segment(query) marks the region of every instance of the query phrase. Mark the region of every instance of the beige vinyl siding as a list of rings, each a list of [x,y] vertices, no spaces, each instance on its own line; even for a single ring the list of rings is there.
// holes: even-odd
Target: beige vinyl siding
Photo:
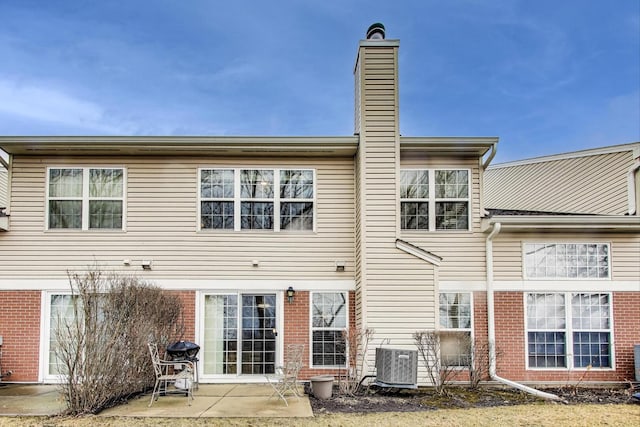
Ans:
[[[146,279],[251,279],[352,280],[354,249],[354,171],[352,158],[275,159],[199,158],[66,158],[62,160],[15,156],[14,163],[12,230],[0,239],[0,273],[3,278],[64,278],[68,270],[83,270],[95,262],[108,269],[121,269],[141,275]],[[316,232],[229,231],[198,230],[198,167],[250,167],[254,166],[274,167],[311,168],[316,169]],[[47,166],[121,166],[127,170],[125,231],[79,231],[45,230],[46,200],[45,182]],[[153,259],[153,270],[143,274],[139,262],[143,259]],[[346,260],[347,272],[335,272],[335,260]],[[123,259],[132,259],[132,267],[123,267]],[[251,266],[254,259],[259,260],[259,267]],[[40,261],[35,266],[32,260],[36,258]]]
[[[433,265],[395,248],[399,225],[399,217],[397,195],[400,158],[399,144],[397,82],[397,46],[376,47],[371,43],[359,51],[361,87],[361,103],[360,144],[358,156],[358,173],[362,184],[358,187],[360,206],[356,234],[358,238],[356,248],[361,268],[358,284],[362,289],[364,315],[367,327],[373,330],[374,334],[367,360],[370,367],[374,362],[374,348],[384,340],[389,345],[414,349],[412,335],[416,330],[435,328],[435,305],[436,271]]]
[[[362,226],[363,221],[362,218],[363,212],[362,207],[362,188],[360,170],[361,172],[360,162],[361,154],[359,151],[355,157],[355,223],[354,236],[355,240],[354,255],[354,261],[356,296],[355,306],[356,326],[361,327],[363,323],[363,281],[363,271],[364,265],[362,257],[363,241],[364,240]]]
[[[5,169],[0,167],[0,207],[7,207],[8,199],[8,173]]]
[[[627,180],[628,171],[633,161],[632,150],[625,151],[528,163],[512,166],[493,166],[487,170],[484,177],[485,193],[485,207],[489,209],[509,209],[554,212],[619,215],[625,214],[628,209]]]
[[[356,61],[356,67],[354,73],[355,80],[354,97],[354,134],[358,135],[360,133],[361,119],[361,112],[362,114],[361,105],[361,82],[362,84],[361,75],[361,71],[360,62]]]
[[[401,168],[412,169],[469,169],[471,173],[470,231],[453,230],[449,231],[421,231],[402,230],[401,235],[403,240],[441,257],[442,262],[439,268],[438,276],[440,280],[450,281],[473,280],[485,280],[486,276],[485,253],[485,245],[486,235],[481,232],[480,193],[480,171],[478,159],[466,159],[442,157],[434,157],[411,155],[401,160]]]
[[[547,242],[552,243],[590,243],[595,242],[610,243],[611,273],[611,280],[624,281],[636,281],[640,284],[640,263],[638,257],[640,250],[640,235],[634,235],[618,233],[594,233],[587,236],[573,234],[547,233],[542,234],[528,233],[524,234],[514,233],[500,233],[493,244],[494,268],[494,280],[523,280],[523,253],[522,242],[541,243]]]

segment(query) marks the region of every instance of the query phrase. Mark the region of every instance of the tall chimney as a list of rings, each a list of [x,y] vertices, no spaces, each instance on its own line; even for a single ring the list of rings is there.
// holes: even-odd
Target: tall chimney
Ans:
[[[356,191],[357,195],[356,210],[357,219],[356,232],[356,261],[358,273],[356,280],[356,290],[359,294],[356,320],[360,326],[370,326],[376,329],[384,328],[367,308],[367,304],[374,304],[368,296],[375,295],[378,302],[390,285],[382,272],[389,265],[388,271],[392,271],[399,255],[396,246],[400,223],[397,201],[400,154],[399,145],[400,137],[398,123],[398,56],[399,40],[385,40],[385,28],[381,23],[375,23],[368,28],[365,40],[360,40],[355,68],[355,133],[359,135],[359,144],[356,162]]]

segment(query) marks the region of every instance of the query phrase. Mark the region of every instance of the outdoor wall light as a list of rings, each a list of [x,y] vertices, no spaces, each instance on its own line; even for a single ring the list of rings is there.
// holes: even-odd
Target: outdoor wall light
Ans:
[[[291,285],[286,291],[288,301],[290,304],[293,303],[295,292]]]
[[[144,270],[151,270],[152,268],[152,261],[150,260],[143,260],[141,263],[143,271]]]
[[[336,271],[339,272],[344,272],[345,270],[346,262],[344,261],[336,261],[335,263],[336,267]]]

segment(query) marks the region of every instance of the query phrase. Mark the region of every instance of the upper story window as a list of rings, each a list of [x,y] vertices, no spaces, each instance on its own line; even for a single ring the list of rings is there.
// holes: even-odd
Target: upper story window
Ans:
[[[400,193],[401,205],[401,229],[406,230],[469,230],[470,195],[469,170],[406,169],[401,171]]]
[[[531,279],[574,279],[578,278],[601,279],[610,279],[609,253],[610,253],[609,245],[605,243],[526,243],[524,247],[525,271],[525,277]]]
[[[314,188],[314,171],[305,169],[200,169],[200,220],[202,229],[253,230],[279,230],[312,231],[314,227],[314,207],[315,203]]]
[[[125,178],[124,169],[120,168],[49,168],[48,173],[47,198],[47,221],[49,229],[76,229],[80,230],[101,229],[123,229],[124,184]]]

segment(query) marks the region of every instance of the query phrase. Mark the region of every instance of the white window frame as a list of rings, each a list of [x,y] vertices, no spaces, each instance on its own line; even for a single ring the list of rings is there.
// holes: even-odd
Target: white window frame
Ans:
[[[470,344],[473,344],[474,340],[474,305],[473,292],[469,291],[452,291],[448,290],[438,292],[438,331],[446,333],[453,333],[468,332],[469,334]],[[440,297],[440,294],[469,294],[470,314],[470,328],[447,328],[442,326],[441,321],[441,317],[439,314],[440,310],[440,305],[439,301]],[[450,366],[456,369],[467,369],[469,365],[452,365]],[[473,362],[473,346],[470,349],[470,354],[471,362]]]
[[[469,168],[459,168],[450,167],[446,168],[400,168],[401,172],[419,171],[428,173],[428,198],[399,198],[399,211],[400,215],[402,211],[402,203],[407,202],[428,203],[428,229],[406,229],[400,226],[402,233],[415,232],[435,232],[439,233],[448,232],[467,232],[471,230],[472,224],[472,196],[473,190],[471,185],[472,179],[472,170]],[[437,198],[435,189],[436,187],[436,171],[467,171],[467,184],[468,194],[466,198]],[[466,202],[468,207],[467,218],[467,229],[436,229],[436,220],[437,204],[441,202]],[[399,188],[402,185],[400,181]]]
[[[317,365],[313,363],[313,358],[314,354],[313,347],[313,335],[314,331],[341,331],[343,332],[349,330],[350,321],[349,316],[349,291],[313,291],[309,293],[309,366],[313,369],[337,369],[344,368],[349,365],[348,348],[348,342],[345,342],[345,365]],[[345,297],[345,328],[331,328],[313,327],[313,294],[343,294]]]
[[[272,232],[295,233],[315,233],[317,220],[317,176],[316,169],[305,167],[282,167],[278,168],[262,166],[233,167],[235,168],[211,166],[213,167],[201,167],[198,169],[197,190],[197,210],[198,214],[197,223],[197,230],[207,232],[256,232],[267,233]],[[202,198],[201,187],[202,170],[232,170],[234,173],[234,195],[233,200],[225,198]],[[286,198],[280,198],[280,171],[292,170],[311,171],[313,175],[313,197],[296,199]],[[266,170],[273,171],[273,198],[255,199],[241,197],[241,170]],[[234,229],[215,229],[203,228],[201,218],[203,201],[233,201],[234,205]],[[281,203],[288,202],[313,203],[313,218],[311,230],[287,230],[281,229],[281,222],[280,209]],[[273,203],[273,229],[260,229],[254,230],[241,228],[241,208],[242,202],[269,202]]]
[[[244,382],[246,378],[257,377],[262,374],[242,374],[241,350],[242,346],[242,296],[246,294],[259,293],[275,294],[277,307],[276,316],[276,330],[283,332],[276,335],[276,366],[282,366],[284,350],[284,318],[285,291],[274,290],[271,286],[256,286],[256,281],[235,283],[226,290],[224,285],[219,290],[201,291],[196,293],[196,307],[200,307],[196,314],[196,334],[203,349],[200,354],[199,374],[201,383],[221,381]],[[205,338],[205,326],[206,296],[237,296],[237,304],[238,310],[236,318],[236,328],[238,332],[236,355],[236,373],[220,374],[205,373],[206,354],[203,347],[207,345]]]
[[[590,369],[600,371],[611,371],[615,370],[615,348],[613,306],[613,296],[612,292],[584,291],[560,292],[553,292],[535,291],[535,292],[523,292],[524,318],[524,347],[525,369],[535,371],[585,371]],[[531,294],[559,294],[564,296],[565,308],[565,329],[549,329],[548,332],[555,332],[562,331],[565,335],[565,354],[566,366],[562,367],[531,367],[529,364],[529,332],[545,332],[545,329],[530,329],[528,323],[528,311],[527,296]],[[603,294],[608,296],[609,308],[608,318],[609,320],[609,329],[590,329],[574,328],[572,316],[572,297],[579,294]],[[574,361],[574,353],[573,349],[574,341],[573,334],[576,332],[604,332],[609,334],[609,347],[610,367],[576,367]]]
[[[521,248],[522,254],[522,274],[524,280],[535,280],[546,281],[550,280],[557,281],[573,281],[577,280],[584,281],[594,281],[611,280],[612,272],[612,262],[611,243],[609,242],[596,241],[584,242],[566,242],[556,241],[550,242],[528,241],[524,241]],[[543,276],[541,277],[529,274],[527,263],[527,247],[531,245],[582,245],[586,246],[591,245],[603,245],[607,247],[607,277],[581,277],[577,275],[575,276]],[[568,267],[566,263],[564,267]]]
[[[45,230],[56,232],[81,231],[102,232],[126,231],[127,193],[127,169],[122,166],[51,166],[46,168],[45,193]],[[82,202],[82,207],[81,228],[51,228],[49,223],[50,209],[49,205],[51,200],[56,200],[59,198],[54,198],[50,197],[50,170],[68,170],[70,169],[78,169],[82,170],[82,197],[61,197],[60,199],[67,200],[78,200]],[[89,202],[92,200],[110,200],[122,202],[122,224],[121,228],[89,228]],[[89,179],[91,170],[121,170],[123,174],[122,193],[122,197],[90,197],[89,188]]]
[[[51,301],[53,296],[73,296],[73,293],[68,291],[49,291],[51,292],[42,291],[42,297],[41,310],[42,314],[41,321],[42,330],[41,337],[41,347],[42,351],[40,359],[40,376],[43,381],[55,383],[61,383],[66,381],[66,375],[60,374],[54,374],[49,371],[49,360],[51,348]]]

